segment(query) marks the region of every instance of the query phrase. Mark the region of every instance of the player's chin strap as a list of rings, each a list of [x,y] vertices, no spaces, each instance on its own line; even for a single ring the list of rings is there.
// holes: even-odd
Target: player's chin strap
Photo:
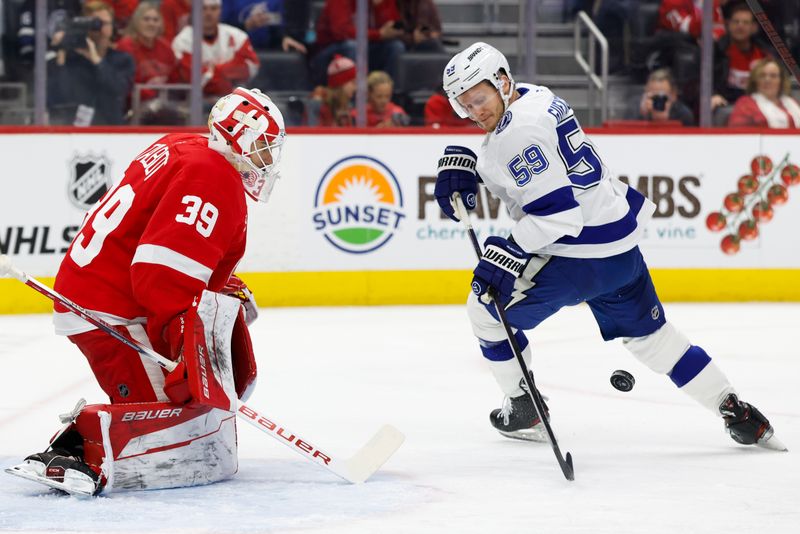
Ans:
[[[504,113],[508,109],[512,95],[516,89],[516,85],[514,81],[509,74],[507,75],[509,82],[509,89],[507,93],[503,93],[502,89],[499,89],[500,96],[504,104]]]
[[[321,466],[350,483],[364,482],[385,463],[404,441],[405,437],[400,431],[390,425],[385,425],[360,449],[350,458],[344,459],[327,454],[296,433],[275,420],[272,416],[259,412],[240,402],[237,412],[237,416],[311,462]],[[168,371],[174,370],[177,364],[138,342],[126,336],[90,311],[83,308],[15,267],[7,256],[0,254],[0,276],[11,276],[67,309]],[[84,408],[80,403],[73,411],[60,417],[72,418],[74,411]]]
[[[537,413],[545,428],[547,436],[566,480],[574,481],[574,468],[571,454],[567,451],[566,458],[562,455],[555,436],[549,423],[540,394],[535,384],[533,373],[528,368],[516,338],[507,320],[503,306],[499,304],[494,289],[490,287],[488,293],[494,303],[497,314],[505,332],[516,359],[521,368],[524,381],[527,387],[527,393],[531,396]],[[482,257],[481,247],[471,223],[468,211],[464,205],[460,193],[456,192],[453,196],[456,214],[467,231],[478,259]]]

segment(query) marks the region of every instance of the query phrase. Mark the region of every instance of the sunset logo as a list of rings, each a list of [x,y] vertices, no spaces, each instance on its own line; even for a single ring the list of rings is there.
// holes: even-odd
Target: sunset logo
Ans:
[[[358,254],[372,252],[387,243],[395,233],[404,217],[402,193],[398,182],[391,170],[378,160],[367,156],[349,156],[333,164],[324,174],[316,190],[312,220],[315,228],[335,247],[345,252]]]

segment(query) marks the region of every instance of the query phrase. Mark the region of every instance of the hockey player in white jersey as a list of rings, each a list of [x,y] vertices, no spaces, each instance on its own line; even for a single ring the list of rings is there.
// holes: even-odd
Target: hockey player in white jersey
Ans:
[[[468,311],[473,331],[506,399],[503,408],[491,411],[490,423],[506,437],[539,440],[544,435],[530,396],[523,389],[522,373],[487,291],[492,288],[504,310],[526,361],[530,364],[531,348],[523,331],[532,329],[562,307],[587,302],[605,340],[622,338],[624,346],[654,372],[666,374],[686,394],[724,419],[725,428],[736,442],[784,450],[767,418],[753,406],[738,399],[735,389],[711,358],[668,321],[637,244],[656,206],[639,192],[612,176],[576,119],[570,106],[545,87],[514,82],[505,56],[489,44],[476,43],[452,57],[443,74],[443,86],[455,111],[462,117],[469,117],[487,132],[477,154],[464,146],[448,146],[439,162],[435,194],[442,211],[457,222],[453,197],[458,192],[468,209],[474,209],[479,182],[504,203],[515,224],[509,237],[489,236],[484,243],[483,255],[474,271]]]

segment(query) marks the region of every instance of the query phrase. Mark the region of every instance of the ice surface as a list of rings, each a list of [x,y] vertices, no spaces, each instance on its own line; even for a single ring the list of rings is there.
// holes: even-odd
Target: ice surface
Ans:
[[[667,316],[717,361],[744,398],[756,404],[772,421],[789,454],[738,446],[724,434],[721,421],[679,392],[669,380],[642,367],[617,342],[603,343],[586,306],[563,310],[532,333],[537,383],[549,399],[552,421],[563,451],[574,454],[576,481],[565,482],[548,445],[513,441],[500,437],[488,424],[488,412],[503,400],[471,336],[464,307],[397,307],[264,309],[252,331],[260,368],[258,388],[248,403],[337,455],[350,456],[383,423],[393,423],[407,435],[406,443],[365,485],[349,485],[245,425],[239,425],[240,472],[233,480],[200,488],[112,494],[94,499],[65,498],[27,481],[0,473],[0,530],[28,532],[227,532],[408,533],[415,532],[500,533],[506,532],[683,534],[765,532],[776,534],[800,532],[800,414],[798,398],[800,379],[800,304],[667,305]],[[0,316],[0,468],[44,447],[58,425],[57,414],[70,410],[80,396],[99,403],[104,399],[80,353],[66,340],[53,335],[49,316]],[[632,393],[613,390],[608,379],[613,369],[628,369],[637,379]]]

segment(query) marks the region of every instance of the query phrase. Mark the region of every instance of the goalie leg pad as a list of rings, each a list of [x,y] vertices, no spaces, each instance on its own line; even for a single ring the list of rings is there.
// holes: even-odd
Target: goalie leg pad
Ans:
[[[239,299],[204,290],[197,305],[186,312],[185,319],[183,360],[186,366],[189,388],[192,398],[198,403],[216,407],[234,413],[238,406],[231,353],[233,333],[241,307]]]
[[[84,461],[103,476],[106,491],[174,488],[207,484],[231,477],[238,469],[235,413],[197,404],[179,405],[172,403],[138,403],[134,404],[89,405],[77,417],[74,428],[83,437]]]

